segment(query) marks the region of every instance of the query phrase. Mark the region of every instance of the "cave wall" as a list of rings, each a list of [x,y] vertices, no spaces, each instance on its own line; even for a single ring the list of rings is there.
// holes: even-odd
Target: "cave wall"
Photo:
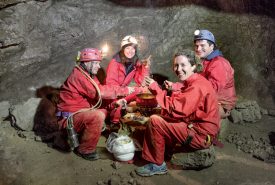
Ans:
[[[188,48],[193,49],[193,32],[197,29],[208,29],[214,33],[218,46],[222,51],[224,55],[231,63],[235,71],[235,78],[238,97],[255,100],[264,108],[275,108],[275,23],[273,11],[274,4],[269,1],[240,1],[242,6],[234,4],[232,0],[226,2],[210,0],[206,1],[166,1],[162,0],[154,1],[143,1],[137,0],[133,1],[99,0],[42,0],[38,1],[24,0],[7,0],[0,3],[0,101],[8,100],[12,102],[21,102],[35,95],[35,89],[48,85],[56,87],[60,86],[72,69],[77,51],[85,47],[101,47],[107,43],[111,49],[102,63],[104,69],[114,53],[118,51],[121,39],[125,36],[131,34],[137,37],[141,45],[139,49],[141,58],[148,57],[149,53],[153,56],[152,72],[166,76],[171,80],[176,80],[171,68],[171,58],[175,51],[182,48]]]

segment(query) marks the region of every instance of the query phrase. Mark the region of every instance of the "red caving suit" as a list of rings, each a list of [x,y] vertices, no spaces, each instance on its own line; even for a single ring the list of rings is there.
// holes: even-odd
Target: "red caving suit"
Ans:
[[[147,68],[138,60],[134,66],[133,65],[133,70],[129,73],[127,75],[125,66],[122,64],[120,58],[118,54],[116,54],[113,58],[108,65],[106,72],[107,77],[106,75],[105,83],[108,85],[116,85],[124,87],[124,86],[128,86],[133,79],[137,86],[140,86],[143,81],[145,76],[149,74],[149,68]]]
[[[58,107],[58,111],[66,113],[72,113],[85,108],[90,108],[95,105],[98,100],[98,94],[95,87],[79,69],[75,67],[72,72],[61,87],[60,94],[60,101],[57,106]],[[101,130],[107,113],[105,109],[97,109],[78,113],[73,116],[73,124],[75,129],[77,133],[81,133],[80,142],[79,146],[78,151],[83,154],[88,153],[95,151],[97,143],[101,134]],[[96,77],[93,78],[99,88],[101,93],[102,99],[113,99],[119,96],[123,96],[128,94],[128,89],[116,86],[105,85],[101,85]],[[61,129],[66,128],[66,118],[62,118],[64,119],[59,119],[58,123]]]
[[[161,106],[162,110],[161,116],[153,115],[150,118],[150,122],[147,127],[145,133],[142,156],[146,160],[159,165],[164,161],[165,146],[173,146],[177,143],[184,143],[189,135],[194,136],[189,146],[195,149],[202,149],[207,148],[211,145],[205,143],[208,134],[213,139],[217,134],[220,127],[220,117],[218,109],[218,104],[216,94],[209,81],[200,75],[195,73],[182,83],[184,83],[180,91],[173,92],[171,96],[172,97],[166,96],[166,91],[161,90],[156,82],[152,83],[149,88],[152,93],[156,95],[157,102]],[[187,128],[192,123],[194,128]]]
[[[132,64],[133,65],[130,70],[126,68],[124,64],[122,64],[119,54],[117,53],[112,59],[109,63],[106,71],[106,75],[105,84],[108,85],[114,85],[124,87],[128,86],[133,81],[136,85],[135,92],[126,97],[125,98],[128,103],[135,100],[136,98],[136,94],[140,93],[142,90],[141,85],[146,75],[149,75],[149,67],[145,67],[139,60]],[[110,114],[110,118],[111,122],[116,123],[118,123],[120,116],[120,109],[113,109]],[[114,100],[110,100],[109,103],[115,102],[115,98]],[[129,72],[126,71],[129,70]]]
[[[203,72],[200,74],[210,81],[213,87],[217,93],[218,98],[218,102],[222,105],[221,106],[227,110],[232,110],[235,106],[237,98],[236,97],[234,78],[234,70],[231,66],[229,62],[229,61],[224,58],[219,50],[214,50],[203,62]]]

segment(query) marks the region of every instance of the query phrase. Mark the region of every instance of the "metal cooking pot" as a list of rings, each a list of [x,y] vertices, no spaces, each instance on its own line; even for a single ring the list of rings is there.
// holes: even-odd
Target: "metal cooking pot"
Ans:
[[[157,107],[157,103],[156,99],[154,95],[149,93],[143,93],[135,95],[137,96],[136,101],[138,107],[141,108],[152,108]]]
[[[150,99],[154,99],[155,97],[153,94],[149,93],[139,93],[141,94],[137,94],[136,96],[141,99],[145,100]]]

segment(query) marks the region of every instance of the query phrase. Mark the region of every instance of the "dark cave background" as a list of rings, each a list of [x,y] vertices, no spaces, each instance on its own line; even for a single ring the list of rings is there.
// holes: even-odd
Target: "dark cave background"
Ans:
[[[60,87],[73,67],[77,52],[85,47],[96,47],[100,48],[107,43],[110,49],[102,64],[104,69],[111,58],[119,49],[120,42],[123,37],[130,34],[136,36],[140,44],[140,58],[146,58],[151,54],[153,58],[152,73],[156,73],[175,82],[176,79],[171,69],[171,59],[174,52],[179,49],[186,48],[193,49],[193,32],[197,29],[207,29],[214,33],[218,46],[235,70],[235,77],[238,99],[247,99],[257,101],[261,107],[268,109],[275,109],[275,12],[275,3],[270,0],[244,0],[236,1],[230,0],[226,1],[218,0],[180,0],[176,1],[168,0],[80,0],[39,0],[35,1],[27,0],[8,0],[0,2],[0,101],[9,101],[15,104],[35,96],[36,89],[46,86]]]

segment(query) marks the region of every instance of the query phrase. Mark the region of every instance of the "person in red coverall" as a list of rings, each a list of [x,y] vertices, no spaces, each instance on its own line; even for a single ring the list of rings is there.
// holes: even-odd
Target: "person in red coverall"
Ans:
[[[146,75],[149,75],[149,64],[147,63],[142,63],[139,59],[137,55],[137,49],[138,43],[135,37],[129,35],[125,37],[124,37],[122,41],[121,42],[121,50],[113,56],[112,60],[109,63],[107,67],[105,83],[108,85],[118,85],[123,87],[127,86],[132,85],[131,82],[134,83],[134,86],[140,86],[142,83]]]
[[[167,168],[164,160],[165,146],[173,147],[176,143],[180,143],[184,146],[185,144],[194,149],[203,149],[207,148],[212,144],[212,140],[217,134],[220,127],[220,117],[218,107],[217,96],[210,82],[198,73],[201,69],[201,65],[200,60],[196,57],[194,52],[189,50],[183,50],[175,55],[173,62],[173,69],[182,84],[181,90],[172,92],[171,96],[167,96],[167,91],[161,89],[157,83],[153,79],[146,77],[145,81],[151,93],[155,95],[158,103],[162,109],[161,111],[161,115],[154,115],[150,116],[150,120],[146,128],[143,145],[142,156],[145,160],[151,163],[136,169],[136,173],[141,176],[151,176],[157,174],[163,174],[167,173]]]
[[[56,115],[58,118],[58,122],[60,129],[67,128],[69,120],[73,120],[72,123],[75,130],[79,135],[79,146],[73,150],[76,154],[88,160],[95,160],[99,158],[99,156],[96,151],[96,146],[99,139],[104,121],[107,113],[105,109],[99,109],[101,104],[102,99],[116,98],[118,96],[123,96],[127,95],[133,91],[132,88],[107,85],[101,85],[95,75],[96,75],[100,67],[100,63],[102,60],[101,52],[97,49],[93,48],[86,48],[81,51],[79,61],[69,76],[61,87],[60,92],[60,100],[57,106],[58,111]]]
[[[219,107],[221,118],[225,118],[229,116],[231,111],[235,107],[236,101],[236,96],[234,78],[234,70],[231,66],[228,60],[224,58],[220,50],[216,49],[215,37],[210,31],[206,30],[196,30],[194,33],[194,39],[195,51],[198,56],[203,60],[203,72],[201,73],[204,77],[210,81],[218,96]]]
[[[112,60],[109,63],[106,70],[106,74],[105,85],[115,85],[123,87],[130,86],[135,86],[135,93],[132,93],[131,95],[124,98],[124,104],[129,103],[135,100],[137,94],[143,91],[143,88],[141,87],[143,80],[144,82],[144,77],[149,75],[150,67],[150,57],[147,59],[142,61],[138,59],[137,53],[137,49],[138,43],[135,37],[128,35],[123,38],[121,42],[121,50],[113,56]],[[122,106],[121,105],[116,109],[112,110],[110,114],[110,121],[115,124],[119,123],[120,114]],[[111,102],[116,100],[110,100]]]

